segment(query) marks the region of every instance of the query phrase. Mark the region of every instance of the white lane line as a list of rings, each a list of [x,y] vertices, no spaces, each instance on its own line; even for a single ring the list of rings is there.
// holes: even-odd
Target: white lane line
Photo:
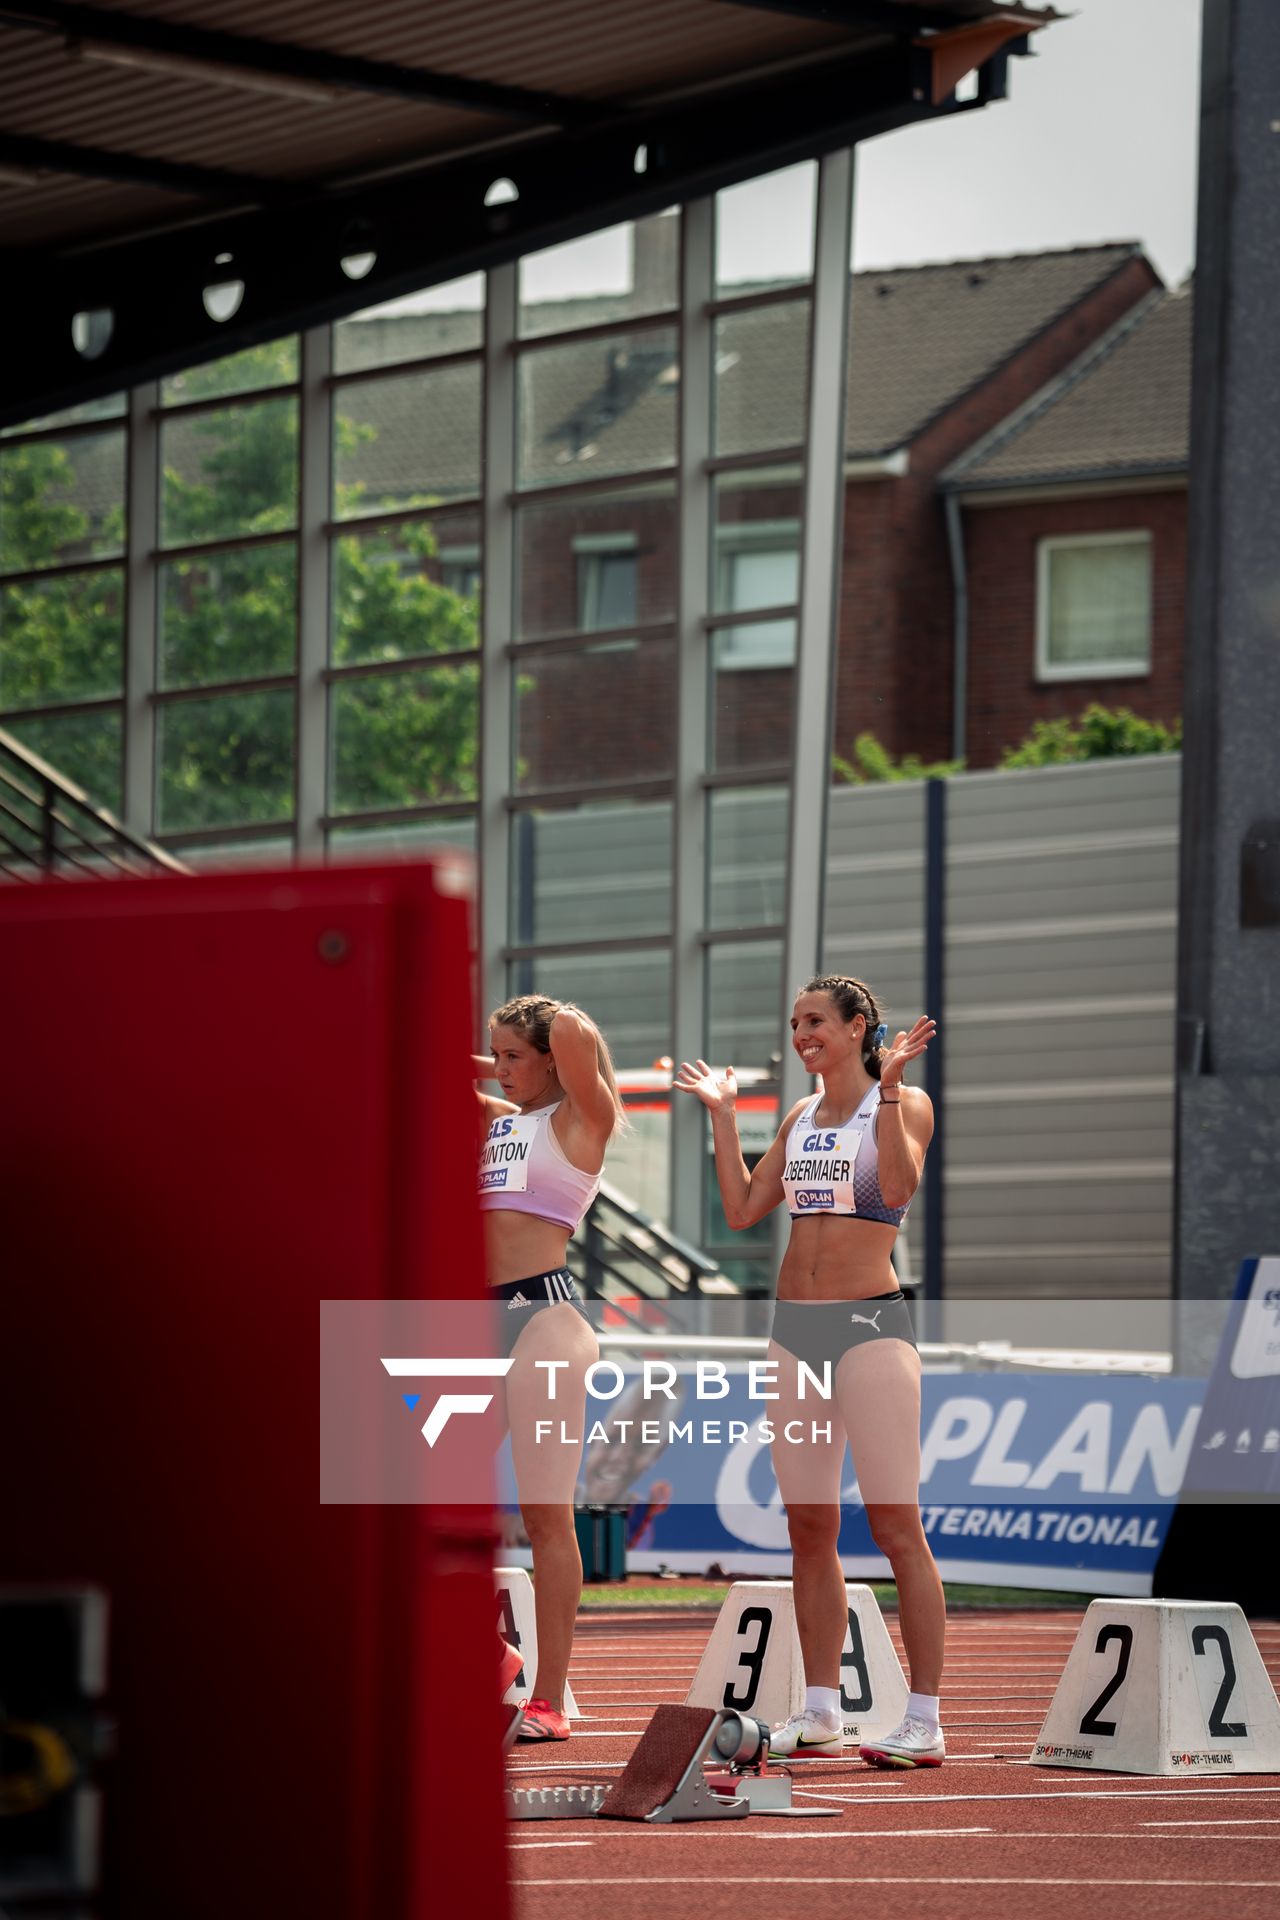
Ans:
[[[1187,1786],[1167,1789],[1136,1788],[1128,1789],[1082,1787],[1074,1789],[1020,1791],[1005,1793],[980,1793],[900,1795],[893,1793],[894,1804],[934,1804],[948,1802],[1016,1802],[1043,1799],[1081,1799],[1106,1798],[1130,1800],[1144,1798],[1186,1799],[1192,1797],[1219,1798],[1237,1798],[1280,1793],[1280,1787],[1253,1788],[1218,1786],[1194,1787]],[[843,1800],[846,1804],[872,1805],[883,1802],[884,1794],[861,1795],[845,1793],[838,1788],[824,1789],[824,1798]],[[885,1792],[889,1791],[899,1776],[886,1777]],[[823,1765],[821,1761],[807,1760],[806,1765]]]
[[[1058,1887],[1172,1889],[1212,1889],[1266,1890],[1280,1888],[1280,1880],[1167,1879],[1159,1880],[1106,1878],[1085,1880],[1076,1877],[910,1876],[839,1876],[803,1877],[791,1875],[769,1878],[758,1875],[732,1877],[716,1873],[714,1886],[736,1885],[756,1887],[772,1884],[783,1886],[957,1886]],[[663,1877],[649,1875],[632,1877],[595,1877],[584,1880],[561,1878],[552,1880],[522,1879],[516,1883],[522,1888],[541,1887],[678,1886],[692,1892],[701,1882],[684,1877]]]
[[[521,1774],[554,1772],[560,1774],[578,1774],[591,1771],[621,1771],[626,1763],[611,1763],[600,1761],[589,1761],[579,1765],[562,1762],[558,1764],[533,1764],[525,1763],[515,1766],[512,1771]]]
[[[1215,1828],[1220,1827],[1267,1824],[1280,1824],[1280,1818],[1255,1816],[1255,1817],[1206,1820],[1197,1819],[1178,1821],[1147,1821],[1139,1823],[1141,1827],[1166,1829],[1173,1828],[1211,1826]],[[1240,1836],[1247,1839],[1255,1836]],[[1262,1839],[1267,1836],[1256,1836]]]
[[[972,1827],[929,1829],[827,1829],[822,1832],[790,1833],[766,1832],[752,1828],[740,1837],[772,1842],[778,1840],[826,1840],[898,1839],[968,1837],[992,1837],[1001,1841],[1011,1836],[988,1827]]]
[[[592,1846],[594,1842],[587,1840],[570,1840],[566,1841],[530,1841],[524,1842],[508,1841],[508,1851],[531,1850],[545,1850],[555,1848],[579,1848]]]
[[[1133,1830],[1102,1832],[1083,1830],[1077,1832],[1001,1830],[982,1827],[962,1828],[911,1830],[841,1828],[818,1833],[766,1833],[756,1829],[745,1830],[739,1839],[773,1841],[845,1840],[918,1838],[985,1837],[1000,1847],[1015,1841],[1067,1841],[1076,1844],[1084,1840],[1122,1841],[1132,1843],[1136,1836]],[[1259,1844],[1273,1845],[1274,1836],[1219,1835],[1222,1844],[1239,1844],[1249,1841]],[[1186,1835],[1180,1838],[1203,1845],[1208,1835]]]

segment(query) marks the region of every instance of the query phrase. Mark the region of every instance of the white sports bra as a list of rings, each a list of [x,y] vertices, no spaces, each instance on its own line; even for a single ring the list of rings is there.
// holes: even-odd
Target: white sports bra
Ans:
[[[887,1207],[878,1180],[878,1150],[873,1126],[880,1103],[880,1084],[874,1083],[853,1115],[839,1127],[819,1127],[814,1118],[824,1096],[820,1091],[800,1111],[787,1139],[783,1181],[786,1204],[793,1219],[816,1214],[844,1215],[899,1227],[909,1209]]]

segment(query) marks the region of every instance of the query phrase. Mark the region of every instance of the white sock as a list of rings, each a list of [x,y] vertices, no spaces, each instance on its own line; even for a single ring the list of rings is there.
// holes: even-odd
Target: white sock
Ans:
[[[838,1723],[840,1718],[840,1696],[838,1688],[831,1688],[806,1686],[804,1710],[818,1714],[829,1723]]]
[[[939,1726],[939,1714],[940,1696],[932,1696],[911,1692],[908,1698],[905,1716],[923,1721],[936,1731]]]

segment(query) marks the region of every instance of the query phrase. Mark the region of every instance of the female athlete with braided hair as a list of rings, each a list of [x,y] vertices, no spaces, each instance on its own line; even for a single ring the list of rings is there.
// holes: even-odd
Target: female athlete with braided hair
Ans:
[[[924,1016],[887,1046],[876,997],[863,981],[837,975],[813,978],[796,998],[791,1021],[794,1048],[821,1088],[793,1107],[754,1171],[743,1160],[735,1118],[736,1082],[731,1066],[719,1078],[705,1062],[682,1063],[673,1085],[700,1098],[711,1114],[718,1181],[729,1226],[744,1229],[785,1203],[793,1221],[779,1280],[769,1359],[777,1364],[779,1399],[769,1412],[777,1434],[791,1419],[812,1427],[815,1395],[799,1398],[797,1361],[804,1360],[821,1379],[823,1362],[830,1362],[833,1400],[821,1404],[832,1438],[772,1446],[775,1470],[788,1517],[796,1614],[806,1677],[806,1708],[773,1732],[770,1751],[786,1757],[840,1753],[843,1745],[839,1685],[848,1606],[838,1552],[841,1467],[848,1438],[872,1536],[893,1567],[912,1688],[903,1722],[884,1738],[862,1743],[861,1756],[872,1765],[904,1767],[940,1765],[946,1752],[937,1712],[946,1616],[944,1595],[919,1513],[920,1364],[906,1304],[890,1262],[896,1235],[918,1184],[933,1126],[932,1104],[924,1092],[903,1085],[903,1070],[929,1045],[936,1023]]]
[[[504,1097],[479,1096],[486,1126],[479,1177],[490,1291],[498,1313],[500,1347],[514,1362],[505,1380],[506,1410],[523,1522],[533,1552],[538,1663],[519,1736],[522,1740],[562,1740],[569,1736],[564,1697],[583,1568],[575,1533],[573,1503],[582,1443],[556,1437],[583,1433],[587,1370],[599,1356],[598,1344],[566,1262],[568,1240],[599,1189],[606,1145],[625,1117],[607,1044],[589,1017],[574,1006],[537,995],[523,995],[498,1008],[489,1018],[492,1057],[472,1056],[477,1078],[497,1078]]]

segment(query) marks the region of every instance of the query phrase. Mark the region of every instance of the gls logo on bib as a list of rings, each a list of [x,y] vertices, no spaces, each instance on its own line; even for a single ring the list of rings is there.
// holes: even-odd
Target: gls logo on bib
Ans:
[[[511,1114],[498,1117],[491,1123],[482,1152],[478,1183],[480,1192],[499,1190],[506,1191],[526,1191],[528,1182],[528,1158],[536,1124],[533,1117],[520,1114]]]
[[[812,1133],[805,1137],[802,1143],[801,1151],[805,1153],[822,1152],[830,1152],[835,1145],[838,1135],[834,1130],[822,1133]]]

